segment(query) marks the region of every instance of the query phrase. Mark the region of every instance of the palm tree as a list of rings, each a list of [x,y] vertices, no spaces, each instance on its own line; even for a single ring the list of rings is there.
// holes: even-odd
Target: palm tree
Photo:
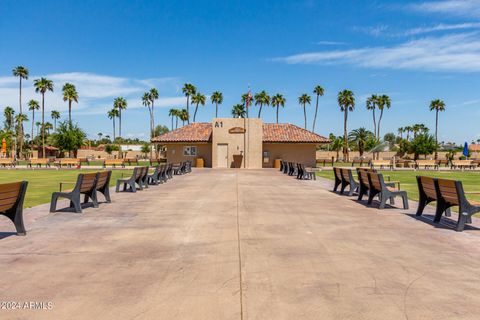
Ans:
[[[347,128],[348,112],[353,111],[355,107],[355,100],[354,93],[349,90],[344,90],[339,92],[337,100],[341,111],[344,112],[344,136],[343,153],[344,161],[349,161],[348,148],[348,137],[347,132],[348,132]]]
[[[153,129],[154,131],[153,124],[153,115],[152,100],[151,100],[149,92],[145,92],[142,97],[142,104],[147,107],[148,107],[150,124],[150,138],[153,138],[153,133],[154,135]]]
[[[248,119],[248,111],[249,107],[251,107],[254,102],[254,97],[252,96],[250,91],[241,95],[241,100],[245,108],[246,112],[246,116]]]
[[[97,140],[101,140],[103,135],[104,134],[100,132],[98,133],[97,134],[97,135],[99,139]]]
[[[255,94],[254,98],[255,102],[255,105],[260,105],[258,116],[258,118],[260,118],[263,105],[270,105],[270,97],[264,90],[260,92],[256,94]]]
[[[35,92],[40,93],[41,93],[42,97],[42,157],[44,158],[46,157],[45,148],[45,132],[44,123],[45,123],[44,119],[45,107],[44,109],[45,103],[45,94],[48,90],[49,91],[53,92],[54,88],[53,82],[50,80],[43,77],[39,79],[35,79],[34,82]]]
[[[307,125],[306,108],[306,104],[309,104],[310,106],[311,101],[311,97],[307,94],[302,94],[298,99],[299,104],[303,105],[304,117],[305,125],[305,129],[307,129]]]
[[[19,114],[15,116],[15,121],[17,125],[17,131],[23,130],[19,128],[23,128],[23,122],[28,121],[28,118],[26,114]],[[22,154],[23,153],[20,153],[20,157]],[[23,152],[23,149],[22,151],[19,152]],[[25,135],[28,136],[28,135],[29,134]],[[22,138],[23,140],[23,135]]]
[[[246,114],[246,107],[242,104],[237,104],[235,105],[234,105],[231,112],[233,117],[236,118],[245,118]]]
[[[183,85],[182,91],[187,98],[187,102],[186,109],[188,114],[190,114],[189,111],[189,98],[196,93],[196,88],[194,85],[187,83]],[[189,122],[189,116],[187,122],[188,124]]]
[[[283,107],[285,106],[286,100],[283,96],[283,95],[278,93],[272,97],[271,105],[274,107],[276,107],[276,122],[278,125],[279,121],[279,108],[280,106]]]
[[[218,105],[223,103],[223,95],[221,92],[217,91],[216,91],[212,93],[211,98],[211,102],[215,104],[216,105],[216,109],[215,116],[217,119],[218,115]]]
[[[125,110],[127,107],[127,101],[122,97],[118,97],[114,99],[114,109],[115,107],[118,111],[119,125],[119,137],[123,136],[122,135],[121,131],[122,127],[121,117],[122,113],[122,110]]]
[[[152,131],[153,133],[152,138],[154,135],[154,130],[155,126],[154,117],[154,107],[155,99],[156,101],[159,97],[159,94],[157,89],[155,88],[151,88],[149,92],[149,95],[151,103],[151,113]],[[150,150],[152,150],[151,147]]]
[[[170,130],[174,130],[174,117],[178,117],[178,113],[178,109],[172,108],[169,111],[169,115],[171,118],[171,127],[172,129]],[[177,125],[178,123],[178,118],[177,119]]]
[[[45,126],[45,130],[47,131],[47,135],[51,134],[50,133],[50,130],[54,129],[53,128],[53,126],[50,122],[46,122],[44,126]]]
[[[319,85],[317,85],[312,92],[316,94],[316,104],[315,113],[314,117],[313,124],[312,132],[316,131],[315,130],[316,121],[317,117],[318,107],[319,97],[324,95],[324,88]]]
[[[72,123],[71,116],[71,111],[72,103],[73,101],[77,103],[78,103],[78,94],[74,85],[70,83],[65,83],[62,89],[63,95],[63,101],[68,101],[69,119],[69,124],[71,127]]]
[[[353,142],[357,145],[360,156],[361,157],[362,157],[365,149],[365,145],[369,137],[374,136],[374,134],[370,131],[363,127],[361,127],[361,128],[353,130],[349,133],[349,140]]]
[[[14,116],[15,112],[14,109],[9,106],[6,106],[4,110],[4,116],[5,120],[4,124],[6,132],[7,131],[13,131],[14,121]]]
[[[338,162],[339,156],[339,152],[342,148],[344,144],[344,142],[340,137],[336,137],[334,136],[330,138],[332,141],[332,142],[331,146],[332,150],[336,151],[336,159]]]
[[[410,132],[414,131],[413,130],[412,126],[406,126],[405,128],[404,126],[404,130],[407,134],[407,137],[406,138],[408,142],[410,139]]]
[[[35,114],[35,110],[39,110],[40,108],[38,101],[34,100],[30,100],[28,103],[29,109],[29,111],[32,111],[32,121],[31,136],[32,142],[34,138],[35,137],[34,134]]]
[[[12,72],[15,77],[19,77],[19,115],[23,115],[22,100],[22,79],[28,80],[29,73],[28,69],[22,66],[18,66],[12,70]],[[23,136],[24,134],[23,123],[22,121],[19,127],[19,135],[18,133],[19,146],[20,156],[23,152],[23,144],[24,140]]]
[[[57,121],[60,117],[60,112],[56,111],[57,110],[52,110],[51,113],[51,118],[53,119],[54,123],[54,130],[56,133],[56,125]]]
[[[197,112],[199,104],[200,104],[203,106],[205,105],[206,99],[205,95],[201,94],[200,92],[196,92],[193,96],[192,94],[191,100],[192,104],[196,104],[195,112],[194,113],[193,122],[195,122]]]
[[[375,110],[377,106],[378,98],[378,96],[377,95],[373,95],[367,99],[366,102],[366,106],[367,110],[372,110],[373,119],[374,129],[374,133],[376,139],[377,137],[377,130],[376,121]]]
[[[403,139],[403,133],[405,132],[405,128],[401,127],[399,128],[398,129],[398,133],[400,137],[400,139]]]
[[[412,130],[414,139],[416,138],[418,132],[422,130],[422,124],[415,124],[412,126]]]
[[[185,109],[180,109],[182,110],[178,110],[177,117],[177,127],[178,125],[178,120],[179,118],[182,122],[182,126],[186,125],[184,124],[186,123],[184,122],[189,120],[189,114],[187,110]]]
[[[35,125],[37,130],[36,130],[37,132],[37,136],[41,135],[40,134],[40,127],[42,124],[42,123],[38,121],[34,123],[36,124]]]
[[[107,114],[108,118],[113,120],[113,141],[115,141],[116,137],[115,120],[115,118],[119,116],[119,112],[117,108],[113,107]]]
[[[435,139],[436,145],[438,148],[438,118],[439,112],[441,112],[445,111],[445,109],[446,105],[445,105],[444,101],[437,99],[432,101],[431,101],[429,109],[431,111],[435,110],[436,114],[435,131]],[[435,153],[435,159],[438,159],[438,152],[436,148]]]
[[[378,97],[377,106],[378,104],[378,109],[380,110],[380,114],[378,122],[378,126],[377,131],[378,129],[377,139],[380,139],[381,136],[380,131],[381,120],[382,120],[384,110],[385,106],[388,110],[391,106],[391,100],[389,96],[387,95],[382,95]]]

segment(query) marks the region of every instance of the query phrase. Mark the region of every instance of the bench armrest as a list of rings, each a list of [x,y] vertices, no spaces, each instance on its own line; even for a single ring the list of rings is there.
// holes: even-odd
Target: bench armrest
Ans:
[[[475,195],[476,194],[480,194],[480,191],[472,191],[468,192],[463,192],[466,194],[471,194]]]
[[[65,184],[74,184],[77,182],[69,181],[62,181],[64,182],[59,182],[59,190],[61,193],[62,189],[62,186]]]

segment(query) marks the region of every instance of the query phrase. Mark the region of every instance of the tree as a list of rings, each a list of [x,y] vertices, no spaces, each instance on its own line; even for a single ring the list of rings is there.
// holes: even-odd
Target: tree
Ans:
[[[157,125],[154,130],[154,136],[156,137],[164,134],[169,132],[169,130],[167,126],[161,125]]]
[[[174,117],[178,118],[177,119],[177,128],[178,126],[178,120],[179,110],[175,108],[171,108],[169,111],[169,115],[171,118],[171,130],[174,130]]]
[[[39,110],[40,108],[38,101],[32,99],[28,102],[29,110],[30,111],[32,111],[32,121],[31,136],[32,142],[35,136],[34,133],[35,115],[35,110]]]
[[[150,153],[151,153],[151,149],[150,144],[146,143],[143,143],[141,147],[141,151],[144,156],[145,158],[149,152]]]
[[[316,94],[316,105],[314,118],[313,123],[312,132],[315,132],[315,130],[317,115],[318,109],[319,97],[324,95],[324,88],[319,85],[318,85],[314,88],[313,93]]]
[[[54,131],[56,131],[56,127],[57,121],[60,117],[60,112],[56,111],[57,110],[52,110],[51,113],[51,118],[53,119],[54,123]]]
[[[179,118],[182,122],[182,126],[186,125],[185,124],[185,121],[189,121],[189,114],[187,110],[185,109],[181,109],[178,114],[177,117],[177,123],[178,125],[178,120]]]
[[[405,132],[405,128],[404,127],[400,127],[399,129],[398,127],[398,132],[400,139],[403,139],[403,133]]]
[[[343,148],[344,142],[341,137],[337,137],[333,136],[332,142],[331,146],[332,150],[336,151],[336,158],[338,162],[339,157],[339,153],[342,148]]]
[[[378,108],[380,111],[380,115],[379,117],[377,131],[378,129],[377,135],[377,139],[380,139],[380,130],[381,122],[383,115],[383,114],[385,107],[388,109],[391,107],[391,101],[389,96],[385,95],[381,95],[380,97],[379,95],[377,102]]]
[[[258,116],[258,118],[260,118],[263,105],[270,105],[270,97],[264,90],[260,92],[256,94],[255,94],[254,98],[255,102],[255,105],[260,105]]]
[[[81,147],[86,136],[85,132],[76,125],[72,125],[69,119],[68,123],[67,121],[60,122],[58,128],[57,132],[52,135],[52,144],[63,152],[73,152],[75,157],[77,150]]]
[[[101,140],[103,135],[103,133],[99,132],[98,134],[97,132],[98,140]]]
[[[142,97],[142,104],[148,108],[149,114],[149,120],[150,132],[150,138],[153,138],[153,129],[154,131],[153,122],[153,115],[152,100],[151,100],[149,92],[145,92]]]
[[[433,136],[425,133],[421,133],[423,134],[418,134],[409,145],[409,149],[408,152],[414,154],[414,159],[417,160],[420,154],[421,155],[425,155],[431,154],[437,150],[437,145],[435,140]]]
[[[196,88],[194,85],[187,83],[183,85],[182,91],[187,98],[186,103],[187,101],[186,108],[188,115],[190,115],[189,110],[189,101],[190,97],[196,93]],[[189,125],[189,118],[188,116],[187,122]]]
[[[217,118],[218,116],[218,105],[223,103],[223,95],[221,92],[217,91],[216,91],[212,93],[211,98],[211,102],[216,105],[215,117]]]
[[[28,69],[22,66],[18,66],[12,70],[12,72],[15,77],[19,77],[19,115],[23,115],[22,100],[22,81],[23,79],[28,80],[29,73]],[[23,152],[24,134],[23,121],[22,121],[20,126],[18,129],[19,150],[20,156]]]
[[[154,105],[155,101],[159,98],[159,94],[157,89],[155,88],[151,88],[149,92],[149,98],[150,96],[152,114],[151,116],[152,128],[155,128],[154,113]]]
[[[272,97],[271,105],[275,108],[276,108],[276,122],[278,125],[279,121],[279,107],[284,107],[285,105],[286,100],[283,96],[283,95],[278,93]]]
[[[197,121],[196,120],[196,116],[198,109],[199,104],[203,106],[205,105],[206,99],[205,95],[204,95],[199,92],[198,92],[193,95],[192,94],[191,100],[192,104],[196,104],[195,112],[194,113],[193,122]]]
[[[232,111],[231,112],[233,117],[236,118],[245,118],[246,114],[245,106],[242,104],[237,104],[232,107]]]
[[[40,134],[40,126],[43,124],[39,121],[37,121],[36,123],[35,121],[36,130],[37,128],[36,132],[37,130],[37,136],[41,135]]]
[[[307,129],[307,125],[306,108],[306,104],[309,104],[310,106],[311,101],[311,97],[307,94],[302,94],[298,99],[299,104],[303,105],[304,117],[305,125],[305,129]]]
[[[344,136],[343,153],[344,161],[349,161],[348,148],[348,139],[347,130],[348,112],[353,111],[355,107],[355,100],[354,93],[349,90],[344,90],[339,92],[337,100],[341,111],[344,112]]]
[[[13,132],[14,126],[14,117],[15,113],[14,109],[9,106],[8,106],[4,108],[4,119],[5,117],[4,126],[6,131]]]
[[[54,129],[53,128],[53,126],[50,122],[46,122],[44,125],[45,127],[46,132],[47,130],[47,135],[50,135],[50,130]]]
[[[126,110],[127,106],[127,101],[122,97],[118,97],[114,99],[114,109],[115,107],[118,111],[119,125],[119,137],[123,136],[122,135],[121,131],[122,127],[122,121],[121,123],[122,115],[122,110]]]
[[[77,103],[78,103],[78,94],[74,85],[70,83],[65,83],[62,89],[63,97],[63,101],[68,101],[69,119],[69,123],[71,123],[72,122],[71,117],[71,113],[72,103],[73,101]]]
[[[441,112],[445,111],[445,103],[441,100],[437,99],[430,102],[430,111],[431,111],[435,110],[436,115],[435,130],[435,142],[438,147],[438,118],[439,112]],[[435,159],[438,159],[438,152],[439,151],[435,150]]]
[[[407,134],[406,140],[409,141],[410,139],[410,132],[414,131],[413,130],[412,126],[407,126],[403,128],[405,129],[404,130]]]
[[[376,95],[372,95],[371,97],[367,98],[366,105],[367,110],[372,110],[373,119],[374,129],[374,136],[377,137],[377,130],[376,121],[375,110],[377,106],[378,98],[378,96]]]
[[[42,78],[34,80],[34,85],[36,94],[37,93],[41,93],[42,97],[42,107],[41,105],[42,111],[42,155],[44,159],[46,157],[45,148],[45,130],[44,126],[45,120],[44,122],[45,106],[45,94],[48,90],[49,91],[53,92],[54,88],[53,82],[50,80],[42,77]]]
[[[384,136],[383,140],[389,144],[389,148],[392,149],[394,146],[396,141],[396,137],[394,133],[386,133]]]
[[[360,155],[360,157],[362,157],[364,152],[367,141],[373,134],[372,132],[363,127],[353,130],[349,133],[349,140],[354,143],[357,147]]]
[[[113,120],[113,138],[114,142],[116,138],[115,119],[115,118],[119,116],[119,114],[118,109],[114,108],[107,112],[107,114],[108,118]]]

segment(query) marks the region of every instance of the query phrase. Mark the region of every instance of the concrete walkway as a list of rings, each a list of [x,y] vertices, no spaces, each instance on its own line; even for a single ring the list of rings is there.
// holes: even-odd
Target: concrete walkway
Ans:
[[[0,310],[0,319],[347,319],[409,319],[480,319],[480,229],[470,228],[461,234],[443,226],[435,227],[426,219],[417,220],[411,215],[415,210],[388,209],[381,211],[358,203],[351,198],[336,195],[325,189],[326,181],[299,181],[273,170],[215,170],[203,169],[174,179],[166,184],[135,194],[113,194],[113,204],[102,204],[99,209],[85,209],[83,215],[66,212],[47,214],[47,204],[26,210],[28,236],[20,238],[3,232],[0,242],[0,301],[37,302],[53,302],[52,310]],[[13,231],[12,225],[1,218],[1,231]]]

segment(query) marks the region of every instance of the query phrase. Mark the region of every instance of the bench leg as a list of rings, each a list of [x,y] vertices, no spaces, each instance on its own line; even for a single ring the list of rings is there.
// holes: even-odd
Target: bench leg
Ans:
[[[385,207],[385,206],[387,199],[387,195],[382,193],[381,195],[380,193],[380,202],[379,209],[384,209]]]
[[[405,210],[409,209],[408,200],[407,194],[402,194],[403,206],[404,210]]]
[[[120,186],[122,182],[121,181],[117,181],[116,186],[115,192],[117,192],[117,194],[120,190],[119,191],[120,187]]]
[[[372,191],[374,190],[370,190],[367,204],[370,205],[372,204],[373,200],[373,199],[377,194],[379,192]]]
[[[466,213],[459,213],[458,218],[457,226],[456,227],[456,231],[463,231],[465,226],[466,221],[467,223],[468,214]]]
[[[111,203],[111,199],[109,190],[109,186],[107,186],[101,191],[105,198],[107,203]]]
[[[420,199],[418,203],[418,207],[417,209],[416,216],[420,216],[422,215],[425,208],[427,204],[426,200],[422,199]],[[437,207],[438,209],[438,206]]]
[[[51,202],[50,207],[50,212],[52,213],[56,211],[56,207],[58,199],[58,195],[54,194],[52,194]]]

